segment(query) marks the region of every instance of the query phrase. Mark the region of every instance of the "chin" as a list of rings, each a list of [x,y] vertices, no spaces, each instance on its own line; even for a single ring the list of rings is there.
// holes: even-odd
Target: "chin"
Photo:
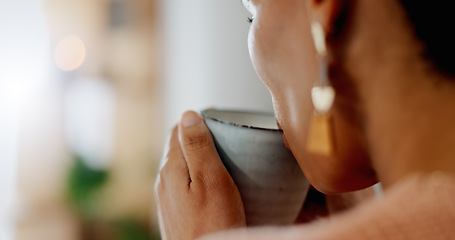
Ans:
[[[376,174],[372,171],[367,170],[354,172],[350,171],[343,172],[341,171],[337,171],[336,174],[326,172],[319,170],[317,175],[313,174],[306,174],[310,183],[319,191],[325,194],[329,195],[338,194],[355,191],[361,190],[369,187],[379,182],[377,181]]]
[[[317,184],[311,185],[319,191],[327,195],[333,195],[345,193],[362,190],[366,188],[370,187],[377,183],[377,181],[374,181],[369,183],[360,185],[352,186],[354,185],[346,185],[340,186],[321,184]]]

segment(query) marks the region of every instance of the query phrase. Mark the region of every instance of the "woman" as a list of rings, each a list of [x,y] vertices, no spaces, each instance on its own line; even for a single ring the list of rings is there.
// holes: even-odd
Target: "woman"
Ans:
[[[170,239],[191,239],[210,233],[236,228],[241,228],[211,236],[216,239],[440,239],[455,238],[455,206],[450,202],[455,196],[455,88],[454,36],[450,31],[452,5],[451,1],[384,0],[380,1],[360,0],[243,0],[253,19],[249,36],[249,47],[251,58],[257,72],[272,94],[277,121],[283,130],[289,146],[311,184],[321,192],[332,194],[362,189],[380,181],[386,189],[383,198],[367,202],[358,207],[325,220],[294,227],[245,229],[245,218],[238,190],[219,159],[209,133],[198,114],[192,112],[185,113],[170,139],[169,148],[156,188],[161,228],[164,237]],[[337,94],[331,106],[332,89]]]

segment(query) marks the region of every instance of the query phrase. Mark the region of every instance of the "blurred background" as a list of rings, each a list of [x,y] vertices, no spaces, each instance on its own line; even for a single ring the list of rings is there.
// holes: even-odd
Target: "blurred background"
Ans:
[[[0,240],[57,239],[160,239],[153,196],[153,186],[166,137],[172,126],[177,123],[181,113],[187,109],[200,110],[209,107],[246,109],[272,111],[270,96],[256,75],[251,65],[247,51],[248,14],[239,1],[193,0],[189,1],[167,0],[0,0]]]

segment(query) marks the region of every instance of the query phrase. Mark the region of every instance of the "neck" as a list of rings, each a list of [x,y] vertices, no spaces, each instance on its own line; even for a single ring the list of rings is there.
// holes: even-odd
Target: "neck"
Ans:
[[[366,139],[372,166],[376,172],[378,180],[382,182],[385,187],[391,186],[405,176],[413,173],[438,171],[455,172],[455,82],[436,73],[422,57],[423,46],[416,38],[408,19],[398,1],[357,1],[356,8],[361,9],[351,14],[352,18],[362,19],[362,21],[352,21],[353,25],[349,27],[346,36],[355,35],[351,38],[347,37],[340,40],[340,48],[334,43],[332,51],[347,78],[355,88],[356,99],[350,101],[354,105],[358,105],[359,118],[364,122],[362,130]]]
[[[406,175],[417,172],[447,171],[455,173],[455,84],[446,79],[430,74],[427,66],[423,63],[418,64],[408,61],[408,65],[401,68],[387,69],[381,68],[381,73],[370,73],[368,82],[373,83],[368,87],[371,91],[365,91],[368,95],[363,96],[365,103],[365,130],[371,154],[373,166],[377,172],[378,177],[385,187],[392,185]]]
[[[362,37],[352,38],[357,40],[350,42],[348,54],[343,61],[346,71],[356,86],[359,99],[361,115],[364,122],[364,131],[373,167],[379,180],[387,187],[392,185],[407,175],[420,172],[446,171],[455,173],[455,82],[451,81],[436,73],[422,57],[422,44],[415,39],[412,27],[397,1],[358,1],[357,7],[364,11],[357,11],[358,17],[365,21],[356,21],[356,25],[351,28],[363,33]]]

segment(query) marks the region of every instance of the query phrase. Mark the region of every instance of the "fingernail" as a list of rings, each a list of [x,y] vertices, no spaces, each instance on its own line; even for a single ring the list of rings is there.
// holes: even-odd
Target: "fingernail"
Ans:
[[[202,118],[196,113],[192,111],[189,111],[184,113],[181,120],[182,122],[183,127],[187,127],[192,126],[198,124],[202,121]]]

